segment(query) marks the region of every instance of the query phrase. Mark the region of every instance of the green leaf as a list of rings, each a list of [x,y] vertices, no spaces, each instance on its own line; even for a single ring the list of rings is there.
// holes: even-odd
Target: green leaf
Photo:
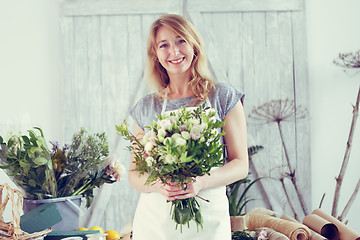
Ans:
[[[34,163],[39,166],[44,165],[48,163],[48,160],[46,158],[42,157],[36,157],[38,158],[34,159]]]
[[[30,186],[35,187],[36,187],[36,181],[32,179],[31,178],[28,182]]]
[[[39,130],[40,133],[42,137],[44,137],[42,129],[38,127],[32,127],[35,129]]]

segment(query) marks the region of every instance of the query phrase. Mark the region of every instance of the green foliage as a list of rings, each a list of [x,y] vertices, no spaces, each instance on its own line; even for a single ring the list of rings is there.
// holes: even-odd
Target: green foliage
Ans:
[[[74,134],[71,145],[65,145],[61,150],[57,142],[53,143],[51,152],[47,147],[43,133],[40,128],[34,127],[41,134],[37,134],[32,130],[28,130],[28,135],[18,136],[14,135],[10,137],[7,143],[3,143],[3,137],[0,136],[0,167],[5,170],[8,175],[13,178],[16,184],[24,190],[28,199],[38,200],[51,198],[83,195],[87,201],[86,206],[89,207],[94,196],[93,189],[99,187],[105,183],[112,183],[116,181],[113,174],[117,174],[113,162],[108,161],[109,149],[107,139],[104,133],[89,135],[86,130],[82,128],[79,132]]]
[[[28,135],[10,137],[7,143],[3,143],[3,138],[1,137],[1,143],[0,156],[1,168],[5,170],[9,176],[13,177],[16,183],[25,190],[29,198],[34,199],[41,199],[53,197],[57,197],[57,187],[49,150],[48,149],[41,128],[33,128],[39,131],[40,135],[36,134],[33,130],[28,130]]]
[[[250,189],[255,183],[264,178],[258,178],[254,180],[251,180],[247,177],[231,184],[227,186],[227,193],[229,205],[229,212],[230,216],[235,216],[244,215],[245,213],[245,207],[247,203],[254,200],[255,199],[249,199],[245,196]],[[251,157],[263,148],[262,146],[256,145],[257,146],[252,146],[248,148],[248,152],[249,158],[251,161]],[[239,191],[241,186],[245,186],[244,185],[246,186],[241,195],[239,197]]]

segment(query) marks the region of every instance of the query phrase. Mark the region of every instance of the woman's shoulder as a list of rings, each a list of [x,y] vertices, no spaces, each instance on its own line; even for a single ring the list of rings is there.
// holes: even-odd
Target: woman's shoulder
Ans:
[[[151,122],[152,118],[160,111],[160,98],[154,93],[150,93],[141,98],[130,111],[130,114],[137,124],[142,128]]]
[[[215,89],[214,93],[212,97],[212,102],[216,105],[219,115],[222,119],[227,115],[236,104],[239,100],[243,103],[245,95],[244,93],[240,91],[235,87],[231,84],[227,83],[216,83],[215,85]]]
[[[230,100],[234,98],[236,99],[234,100],[238,100],[240,99],[243,103],[243,101],[245,94],[239,90],[234,86],[232,84],[226,83],[216,83],[215,86],[215,90],[214,95],[213,97],[220,101],[223,100]]]

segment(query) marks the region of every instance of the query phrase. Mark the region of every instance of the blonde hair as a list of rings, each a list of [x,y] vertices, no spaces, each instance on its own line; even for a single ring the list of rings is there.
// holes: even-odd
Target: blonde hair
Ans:
[[[155,42],[157,31],[163,26],[171,29],[182,38],[188,42],[194,48],[194,57],[191,66],[191,79],[189,83],[189,86],[195,97],[195,103],[203,102],[207,98],[214,88],[214,81],[209,71],[206,53],[203,41],[190,21],[179,15],[172,14],[168,14],[160,17],[152,24],[149,33],[147,48],[147,53],[146,74],[149,85],[155,87],[159,95],[163,89],[166,88],[170,81],[169,77],[164,67],[158,62],[155,48],[156,46],[156,40]]]

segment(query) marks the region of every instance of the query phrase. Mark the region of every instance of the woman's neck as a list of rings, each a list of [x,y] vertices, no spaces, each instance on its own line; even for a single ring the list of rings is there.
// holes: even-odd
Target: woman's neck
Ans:
[[[186,76],[182,75],[184,76],[171,76],[169,85],[167,87],[167,91],[165,88],[165,92],[166,90],[168,94],[168,100],[177,99],[186,97],[193,96],[193,93],[189,86],[190,78],[190,76]]]

